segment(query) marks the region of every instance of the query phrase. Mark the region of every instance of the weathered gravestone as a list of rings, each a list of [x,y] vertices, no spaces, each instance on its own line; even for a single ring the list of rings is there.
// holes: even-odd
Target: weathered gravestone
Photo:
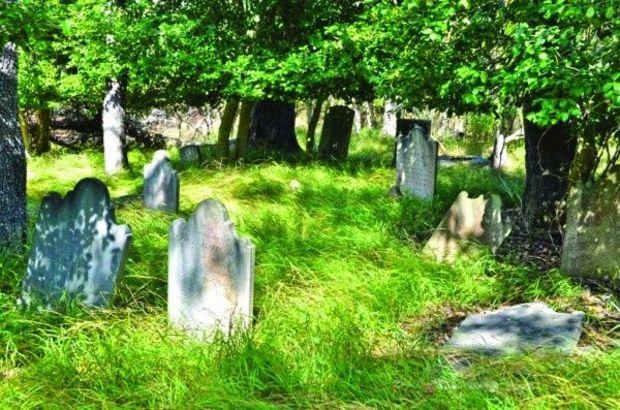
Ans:
[[[488,354],[507,354],[522,353],[534,350],[550,350],[570,353],[575,349],[582,333],[583,312],[578,312],[567,314],[556,312],[545,304],[537,302],[513,306],[481,314],[474,314],[467,317],[456,330],[446,345],[447,349]]]
[[[414,123],[410,132],[406,135],[402,134],[397,136],[396,159],[397,181],[395,189],[402,194],[415,196],[424,199],[432,199],[435,191],[437,164],[438,142],[430,138],[430,121],[427,127],[422,126],[418,123]]]
[[[439,261],[453,263],[458,254],[466,251],[473,244],[478,243],[489,246],[494,253],[511,231],[511,226],[502,224],[501,213],[501,200],[497,195],[493,195],[490,200],[486,200],[482,195],[477,198],[469,198],[467,192],[461,192],[425,246],[424,252],[435,257]]]
[[[199,338],[209,338],[220,331],[226,336],[236,329],[248,327],[251,323],[253,299],[254,263],[254,247],[249,239],[241,238],[237,235],[224,205],[213,199],[201,202],[188,221],[177,219],[170,228],[169,255],[168,310],[171,323],[176,326]]]
[[[347,156],[351,138],[353,123],[355,112],[347,106],[332,106],[328,111],[324,120],[319,148],[319,158],[324,159],[345,159]]]
[[[51,308],[65,295],[88,306],[101,307],[107,305],[113,293],[116,282],[122,271],[132,236],[128,226],[116,224],[114,213],[107,188],[100,180],[88,178],[80,181],[73,190],[63,198],[57,193],[52,193],[44,198],[35,231],[34,243],[29,259],[27,273],[23,281],[23,290],[21,302],[27,305],[34,299],[41,301],[46,307]]]
[[[181,147],[179,151],[180,155],[180,160],[182,164],[187,165],[199,165],[201,161],[200,152],[200,146],[196,145],[188,145]]]
[[[568,201],[567,217],[561,261],[562,269],[572,275],[581,277],[596,278],[620,279],[620,166],[616,166],[605,178],[596,182],[592,186],[586,187],[580,181],[571,188]]]
[[[180,178],[178,174],[173,168],[168,155],[166,151],[156,151],[152,162],[144,166],[144,201],[145,207],[151,209],[174,212],[178,212],[179,204]]]

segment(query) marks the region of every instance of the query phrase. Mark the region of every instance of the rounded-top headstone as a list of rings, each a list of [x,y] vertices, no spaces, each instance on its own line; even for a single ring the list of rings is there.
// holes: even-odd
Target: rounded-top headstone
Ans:
[[[173,168],[166,151],[160,150],[155,153],[152,162],[144,166],[144,203],[146,208],[172,212],[178,212],[179,207],[180,183],[179,175]]]

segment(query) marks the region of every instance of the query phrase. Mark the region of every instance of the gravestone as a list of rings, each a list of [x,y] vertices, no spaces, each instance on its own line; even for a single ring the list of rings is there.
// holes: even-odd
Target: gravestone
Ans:
[[[489,246],[494,253],[511,231],[510,226],[502,223],[501,214],[501,199],[496,195],[492,195],[491,200],[486,200],[482,195],[477,198],[469,198],[467,192],[461,192],[425,246],[424,253],[433,256],[436,260],[453,263],[459,253],[466,252],[470,246],[477,243]]]
[[[125,225],[117,225],[107,188],[100,180],[88,178],[82,180],[63,198],[57,193],[52,193],[45,197],[41,206],[39,219],[36,225],[34,242],[28,263],[27,273],[23,281],[22,303],[28,305],[35,299],[41,301],[47,308],[51,308],[66,294],[70,299],[75,299],[88,306],[101,307],[108,305],[118,279],[122,271],[132,237],[130,228]]]
[[[157,151],[154,155],[152,162],[144,166],[144,203],[146,208],[172,212],[178,212],[179,208],[179,202],[180,180],[177,172],[173,168],[168,155],[166,151]]]
[[[345,159],[347,156],[351,138],[354,116],[355,112],[347,106],[333,106],[329,108],[324,120],[319,148],[319,158],[324,159]]]
[[[571,353],[576,347],[582,332],[583,312],[576,312],[568,314],[556,312],[543,303],[538,302],[517,305],[481,314],[474,314],[467,317],[456,330],[446,345],[446,349],[489,354],[507,354],[522,353],[537,350],[550,350]]]
[[[254,247],[249,239],[241,238],[237,235],[224,205],[212,199],[201,202],[188,220],[177,219],[170,228],[169,254],[168,311],[171,324],[201,339],[207,339],[220,332],[226,335],[239,328],[247,328],[251,323],[253,299],[254,261]]]
[[[568,200],[567,215],[561,261],[561,269],[574,276],[589,278],[604,278],[614,280],[620,280],[620,166],[616,166],[606,177],[587,187],[579,181],[571,188]]]
[[[430,122],[428,122],[428,127],[422,126],[418,123],[414,123],[410,132],[406,135],[402,134],[397,136],[396,160],[397,180],[396,188],[401,194],[414,196],[423,199],[432,199],[435,191],[437,165],[438,143],[430,137]]]
[[[182,164],[187,165],[199,165],[201,161],[200,152],[200,146],[196,145],[187,145],[180,148],[179,153],[180,151],[180,159]]]

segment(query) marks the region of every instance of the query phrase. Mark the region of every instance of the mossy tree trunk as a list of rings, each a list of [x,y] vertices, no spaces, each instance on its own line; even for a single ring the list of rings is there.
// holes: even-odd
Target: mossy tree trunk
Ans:
[[[319,122],[322,109],[326,98],[322,97],[315,100],[309,118],[308,123],[308,127],[306,139],[306,153],[311,156],[314,154],[316,142],[315,143],[316,137],[316,130]]]
[[[25,146],[27,152],[34,156],[40,156],[50,150],[51,132],[51,113],[49,109],[42,108],[38,108],[33,110],[24,110],[20,111],[20,123]]]
[[[244,158],[247,152],[250,130],[252,112],[254,104],[249,101],[242,101],[240,107],[238,128],[237,129],[237,140],[235,148],[235,159],[238,161]]]
[[[26,237],[26,157],[18,119],[17,76],[18,65],[16,45],[12,43],[5,45],[0,56],[0,249],[4,249],[8,246],[18,248],[22,246]]]
[[[239,100],[228,100],[225,105],[218,133],[217,152],[221,161],[228,160],[230,157],[230,136],[233,129],[239,106]]]

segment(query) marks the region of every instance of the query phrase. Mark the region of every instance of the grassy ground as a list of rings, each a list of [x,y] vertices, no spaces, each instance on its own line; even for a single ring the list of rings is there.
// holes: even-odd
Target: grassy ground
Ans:
[[[111,308],[91,313],[72,306],[62,313],[27,313],[14,309],[26,263],[25,255],[0,256],[0,369],[0,407],[49,408],[88,407],[243,408],[300,407],[337,408],[383,407],[432,408],[620,408],[620,348],[596,349],[573,357],[541,356],[472,359],[470,367],[459,370],[438,349],[437,340],[443,340],[448,329],[467,312],[525,301],[542,300],[559,309],[587,309],[589,327],[599,320],[584,302],[586,291],[556,272],[544,274],[522,267],[496,261],[483,251],[451,266],[436,264],[420,255],[421,245],[461,189],[474,194],[499,193],[507,204],[517,204],[522,174],[498,177],[487,170],[460,168],[441,169],[436,202],[397,201],[385,195],[395,177],[390,165],[391,146],[368,135],[355,141],[350,160],[341,165],[267,162],[239,167],[220,167],[213,163],[205,169],[187,169],[182,172],[181,214],[186,217],[201,200],[211,197],[222,199],[241,233],[252,238],[257,248],[255,324],[251,332],[208,345],[197,344],[168,329],[166,317],[167,230],[174,216],[142,210],[139,202],[128,202],[117,210],[117,219],[132,226],[134,238],[127,267]],[[29,162],[29,215],[35,222],[41,198],[50,190],[66,192],[81,178],[94,175],[105,180],[115,198],[141,192],[141,167],[151,155],[132,151],[133,170],[114,178],[104,178],[100,153],[65,154],[57,152]],[[292,189],[291,181],[299,181],[300,189]],[[611,341],[613,333],[601,336]]]

